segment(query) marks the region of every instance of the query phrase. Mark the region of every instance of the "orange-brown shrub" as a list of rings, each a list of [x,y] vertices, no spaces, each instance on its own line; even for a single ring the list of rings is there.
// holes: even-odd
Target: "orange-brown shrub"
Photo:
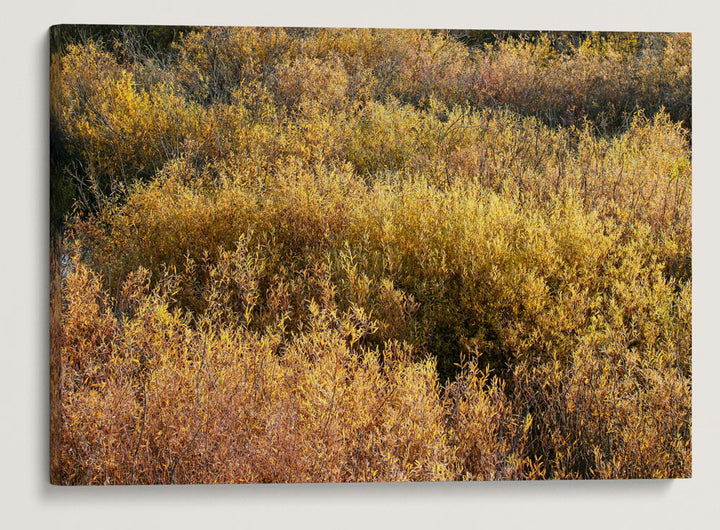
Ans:
[[[58,442],[59,464],[53,471],[53,482],[97,484],[387,480],[414,480],[685,476],[689,473],[690,387],[683,360],[669,356],[671,350],[683,354],[681,341],[666,352],[630,344],[618,334],[597,337],[579,346],[570,363],[533,361],[516,365],[509,394],[501,380],[479,372],[476,362],[467,363],[445,390],[439,385],[433,361],[416,359],[410,346],[392,341],[377,349],[363,344],[377,324],[358,306],[340,312],[328,276],[316,299],[306,300],[307,328],[288,333],[282,319],[256,333],[226,316],[221,305],[214,306],[194,323],[168,305],[176,288],[173,277],[165,276],[151,289],[147,272],[141,269],[130,275],[117,302],[98,290],[100,282],[76,257],[64,279],[65,300],[60,344],[63,365]],[[228,273],[223,260],[246,261],[246,287],[256,280],[251,256],[222,259],[211,279],[221,289]],[[89,324],[80,314],[94,315],[94,336],[106,346],[74,339]],[[254,315],[253,295],[245,299],[246,314]],[[684,312],[689,310],[688,296],[683,296]],[[118,318],[107,312],[113,306]]]
[[[443,414],[433,362],[411,362],[407,345],[388,343],[380,352],[360,345],[372,324],[358,307],[350,313],[339,313],[329,292],[320,306],[314,299],[307,302],[311,320],[309,329],[288,337],[281,325],[267,328],[261,336],[230,325],[221,326],[210,313],[195,326],[167,305],[169,276],[154,291],[148,288],[147,273],[141,269],[128,278],[119,307],[124,319],[109,323],[115,334],[109,355],[98,356],[92,343],[73,341],[73,334],[84,324],[73,316],[90,309],[93,315],[104,314],[97,304],[110,303],[98,294],[98,280],[77,260],[66,278],[65,292],[72,294],[65,305],[62,340],[63,365],[61,458],[64,464],[54,480],[65,483],[134,483],[377,480],[433,480],[450,478],[450,451],[439,428]]]
[[[645,349],[626,339],[621,333],[613,333],[597,343],[581,345],[573,356],[572,364],[566,369],[556,362],[537,366],[518,365],[515,372],[515,400],[528,405],[534,418],[530,436],[530,453],[543,456],[543,470],[547,478],[657,478],[690,475],[692,460],[690,443],[691,421],[691,387],[689,374],[682,369],[682,353],[673,359],[668,351],[659,356],[656,348]]]

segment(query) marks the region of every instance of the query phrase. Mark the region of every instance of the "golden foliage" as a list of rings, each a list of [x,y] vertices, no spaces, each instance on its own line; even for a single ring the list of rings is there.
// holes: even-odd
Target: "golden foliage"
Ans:
[[[690,41],[688,35],[542,36],[471,49],[445,33],[428,31],[253,28],[197,28],[174,43],[167,57],[143,56],[118,42],[114,53],[91,43],[71,46],[52,59],[51,108],[71,158],[63,168],[76,187],[77,206],[53,267],[52,480],[57,483],[92,484],[670,477],[691,475],[691,150],[689,142]]]

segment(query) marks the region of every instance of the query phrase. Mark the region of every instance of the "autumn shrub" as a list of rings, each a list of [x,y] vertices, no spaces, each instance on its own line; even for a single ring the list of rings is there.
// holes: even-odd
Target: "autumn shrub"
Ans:
[[[183,152],[187,141],[202,134],[201,121],[201,109],[177,95],[171,85],[160,83],[150,87],[142,87],[137,84],[132,73],[119,66],[110,55],[91,44],[84,47],[70,46],[68,53],[63,57],[58,81],[59,89],[52,107],[57,109],[60,128],[77,160],[75,167],[67,168],[74,173],[82,192],[88,194],[98,208],[101,199],[136,181],[150,177],[168,161],[180,156]]]
[[[648,243],[652,233],[650,225],[640,223],[636,231],[628,232],[618,220],[585,212],[578,192],[566,193],[547,204],[526,202],[521,206],[515,192],[497,194],[460,183],[443,191],[422,180],[369,187],[348,168],[305,168],[291,163],[263,184],[229,183],[222,185],[183,184],[171,177],[138,189],[122,207],[108,212],[104,220],[79,222],[74,230],[86,241],[88,258],[100,270],[105,270],[107,286],[115,293],[127,273],[142,265],[158,276],[165,270],[186,271],[181,287],[180,303],[196,310],[205,303],[195,284],[208,274],[192,264],[213,264],[222,250],[234,250],[237,241],[246,238],[251,250],[263,258],[268,276],[283,279],[287,286],[315,263],[326,263],[340,287],[341,305],[362,302],[364,309],[393,319],[398,329],[383,320],[381,325],[385,338],[403,338],[436,355],[442,375],[449,376],[462,350],[482,349],[493,368],[499,369],[512,359],[547,355],[567,356],[573,344],[571,339],[617,290],[612,280],[628,267],[628,283],[652,287],[664,281],[670,286],[657,295],[671,300],[676,279],[663,274],[663,249]],[[624,308],[641,300],[632,295],[619,303]],[[411,313],[414,325],[406,325]]]
[[[342,107],[347,89],[347,79],[342,63],[338,60],[327,59],[322,61],[302,57],[295,59],[292,63],[280,65],[273,77],[277,87],[274,91],[281,103],[291,108],[310,105],[337,110]]]
[[[542,455],[547,478],[658,478],[689,475],[691,468],[691,388],[689,375],[681,368],[682,360],[671,352],[658,356],[655,347],[646,349],[628,341],[621,333],[607,335],[595,344],[584,344],[574,353],[572,363],[567,369],[553,363],[532,366],[519,364],[516,369],[515,392],[517,400],[533,412],[533,424],[529,438],[534,446],[528,450],[531,454]]]
[[[595,135],[589,128],[553,130],[533,119],[506,113],[477,113],[458,107],[451,109],[434,103],[426,113],[394,102],[367,105],[343,155],[361,175],[372,175],[396,171],[420,175],[440,186],[460,182],[472,182],[499,192],[510,186],[531,201],[533,197],[546,201],[568,190],[578,190],[586,211],[594,210],[624,223],[648,222],[658,231],[678,239],[684,247],[689,248],[691,169],[688,139],[682,129],[663,112],[650,119],[641,114],[636,115],[625,133],[610,138]]]
[[[460,465],[458,479],[469,480],[510,480],[543,478],[544,471],[540,460],[533,461],[526,447],[533,418],[527,410],[516,409],[508,398],[502,381],[481,372],[474,361],[463,363],[461,373],[445,390],[448,407],[446,423],[451,444],[456,447],[456,456]]]
[[[647,45],[611,47],[606,39],[588,39],[559,52],[549,37],[497,43],[492,49],[470,49],[441,32],[398,30],[315,30],[297,34],[281,28],[199,28],[173,43],[175,52],[165,60],[135,51],[133,61],[125,61],[92,43],[68,46],[66,53],[54,56],[51,113],[57,123],[56,145],[65,145],[72,157],[57,171],[76,187],[87,208],[101,209],[101,199],[138,179],[147,180],[168,162],[183,157],[219,168],[271,171],[283,157],[352,162],[360,173],[410,168],[434,174],[439,180],[472,177],[496,185],[510,175],[524,187],[527,180],[563,179],[567,165],[558,162],[558,152],[581,141],[572,130],[553,130],[512,116],[483,112],[487,108],[535,116],[550,125],[573,124],[581,127],[585,119],[593,119],[585,136],[596,136],[596,130],[621,131],[633,128],[632,114],[645,108],[649,119],[665,107],[675,122],[690,118],[677,112],[689,104],[689,36],[682,34],[639,39]],[[603,146],[599,144],[591,158],[602,156]],[[622,102],[640,93],[644,100]],[[623,178],[623,159],[615,177]],[[515,141],[530,135],[535,143]]]
[[[63,472],[54,479],[69,483],[133,483],[379,480],[433,480],[450,478],[451,454],[440,429],[443,414],[433,362],[410,361],[409,346],[389,342],[382,351],[367,349],[360,344],[372,325],[358,308],[350,313],[339,313],[330,295],[319,302],[306,301],[312,324],[294,337],[283,334],[281,324],[268,327],[262,335],[245,331],[243,327],[218,326],[211,311],[195,326],[166,304],[172,282],[166,275],[154,290],[149,288],[147,271],[140,269],[128,277],[118,306],[123,318],[115,321],[102,307],[114,303],[97,292],[98,280],[78,261],[66,279],[65,291],[74,293],[65,306],[61,344],[66,373],[63,379]],[[72,335],[80,324],[71,314],[105,315],[105,322],[117,335],[107,356],[100,356],[90,343],[74,341]]]
[[[480,372],[475,361],[465,364],[452,383],[441,389],[433,361],[418,359],[409,345],[390,341],[380,348],[363,345],[378,324],[357,305],[341,312],[327,274],[317,297],[306,301],[307,328],[288,334],[282,318],[254,333],[247,327],[255,311],[253,290],[262,269],[254,265],[255,258],[242,252],[222,256],[209,281],[211,291],[224,297],[227,280],[242,284],[247,296],[242,301],[246,318],[229,319],[223,303],[214,304],[194,323],[168,304],[176,289],[176,279],[166,275],[151,288],[148,271],[140,269],[128,276],[118,300],[109,299],[99,288],[101,281],[76,258],[65,278],[61,344],[63,370],[61,390],[60,465],[52,480],[62,483],[182,483],[381,480],[417,480],[685,476],[689,471],[689,378],[685,340],[690,298],[686,291],[676,309],[683,315],[666,341],[647,346],[618,333],[596,333],[580,343],[569,362],[535,360],[517,364],[509,383]]]
[[[497,42],[478,54],[474,69],[466,82],[468,98],[476,104],[507,107],[518,112],[536,116],[551,124],[580,125],[584,119],[592,119],[597,127],[607,131],[622,129],[627,116],[641,109],[653,114],[664,107],[669,110],[675,121],[683,121],[687,127],[691,123],[690,34],[636,34],[605,37],[592,36],[575,43],[569,43],[563,37],[549,33],[522,39],[511,39]]]
[[[172,75],[178,87],[189,99],[205,104],[219,102],[230,103],[233,92],[245,84],[261,79],[266,81],[273,73],[279,61],[290,58],[296,53],[297,42],[284,28],[248,28],[206,27],[190,32],[179,42],[173,44],[177,57],[171,67]]]

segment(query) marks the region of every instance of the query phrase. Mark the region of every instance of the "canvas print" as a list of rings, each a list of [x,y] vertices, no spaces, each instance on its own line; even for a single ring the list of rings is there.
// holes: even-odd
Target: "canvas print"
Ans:
[[[50,29],[50,482],[61,485],[670,478],[691,477],[691,108],[691,34],[409,29],[64,25]]]

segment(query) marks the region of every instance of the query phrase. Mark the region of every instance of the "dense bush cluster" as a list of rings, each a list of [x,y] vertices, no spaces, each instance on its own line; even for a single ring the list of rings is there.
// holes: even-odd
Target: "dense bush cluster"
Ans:
[[[137,39],[64,43],[51,58],[52,218],[61,237],[51,263],[51,479],[62,484],[687,477],[691,469],[691,261],[690,36],[685,34],[531,34],[471,46],[458,33],[428,31],[251,28],[195,28],[158,47],[139,46]]]

